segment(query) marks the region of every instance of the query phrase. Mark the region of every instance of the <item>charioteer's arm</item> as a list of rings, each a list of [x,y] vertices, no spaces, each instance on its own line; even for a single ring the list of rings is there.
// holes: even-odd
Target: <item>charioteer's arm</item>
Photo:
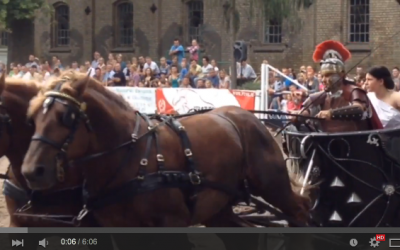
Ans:
[[[368,108],[368,98],[365,92],[361,89],[354,89],[351,93],[351,98],[350,96],[351,101],[349,105],[342,107],[328,110],[324,110],[318,113],[316,117],[322,118],[328,120],[337,120],[358,121],[367,119],[368,115],[367,116]]]
[[[296,111],[292,113],[299,114],[303,116],[311,116],[315,114],[316,114],[315,109],[320,107],[325,101],[325,99],[327,95],[327,93],[323,91],[319,91],[321,92],[311,94],[303,103],[302,108],[300,111]],[[292,121],[295,122],[302,120],[302,118],[298,117],[292,117]]]
[[[319,91],[321,92],[311,94],[303,103],[303,107],[300,113],[305,116],[309,116],[313,114],[313,109],[321,107],[324,102],[327,95],[328,94],[324,91]]]

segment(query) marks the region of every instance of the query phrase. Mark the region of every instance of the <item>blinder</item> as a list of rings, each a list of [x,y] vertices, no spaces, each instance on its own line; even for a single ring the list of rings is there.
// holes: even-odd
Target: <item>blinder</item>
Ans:
[[[61,92],[55,91],[50,91],[43,94],[47,97],[43,104],[43,113],[45,114],[53,105],[56,102],[60,103],[66,106],[66,110],[63,114],[60,121],[66,128],[70,129],[70,132],[65,139],[62,144],[57,143],[49,139],[42,135],[36,134],[32,137],[31,141],[40,141],[57,149],[60,152],[56,155],[56,159],[57,173],[58,181],[62,182],[64,181],[65,169],[69,164],[65,164],[67,160],[67,151],[70,144],[73,140],[76,132],[78,128],[81,121],[83,121],[88,132],[92,132],[93,129],[87,116],[85,112],[86,110],[86,103],[81,102],[77,100],[73,97],[67,94]]]
[[[63,115],[62,120],[63,125],[67,127],[68,128],[72,128],[74,124],[77,120],[79,117],[79,110],[76,108],[68,105],[67,110]]]

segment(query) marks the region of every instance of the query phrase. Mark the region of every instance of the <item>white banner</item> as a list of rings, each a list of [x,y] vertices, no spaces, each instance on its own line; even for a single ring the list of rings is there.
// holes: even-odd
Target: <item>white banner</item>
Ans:
[[[175,111],[180,114],[184,114],[193,109],[211,109],[220,107],[225,106],[240,106],[239,102],[235,97],[229,90],[225,89],[202,89],[180,88],[163,88],[157,90],[157,99],[158,111],[161,113],[170,113],[171,111]]]
[[[116,93],[121,95],[132,107],[142,113],[153,114],[157,111],[156,103],[156,99],[155,88],[148,88],[126,87],[107,87],[111,90]]]

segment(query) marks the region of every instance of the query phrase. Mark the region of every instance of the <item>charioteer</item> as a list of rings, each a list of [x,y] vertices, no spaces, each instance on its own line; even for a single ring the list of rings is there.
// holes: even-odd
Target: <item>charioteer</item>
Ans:
[[[347,48],[338,41],[328,40],[318,45],[313,55],[313,60],[321,65],[320,70],[324,87],[323,91],[310,95],[308,99],[303,103],[303,108],[300,112],[302,115],[313,116],[324,119],[320,121],[320,127],[323,132],[345,132],[377,129],[381,129],[382,125],[375,111],[368,98],[367,93],[353,82],[346,79],[345,62],[352,56]]]

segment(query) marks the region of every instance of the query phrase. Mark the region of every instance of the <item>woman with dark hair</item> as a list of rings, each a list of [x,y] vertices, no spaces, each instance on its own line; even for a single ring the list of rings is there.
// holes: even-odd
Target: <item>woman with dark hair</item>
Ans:
[[[370,68],[366,75],[365,86],[368,92],[368,96],[384,128],[389,128],[396,127],[400,125],[400,93],[395,91],[395,84],[392,78],[391,71],[390,73],[389,69],[383,66],[375,66]]]

